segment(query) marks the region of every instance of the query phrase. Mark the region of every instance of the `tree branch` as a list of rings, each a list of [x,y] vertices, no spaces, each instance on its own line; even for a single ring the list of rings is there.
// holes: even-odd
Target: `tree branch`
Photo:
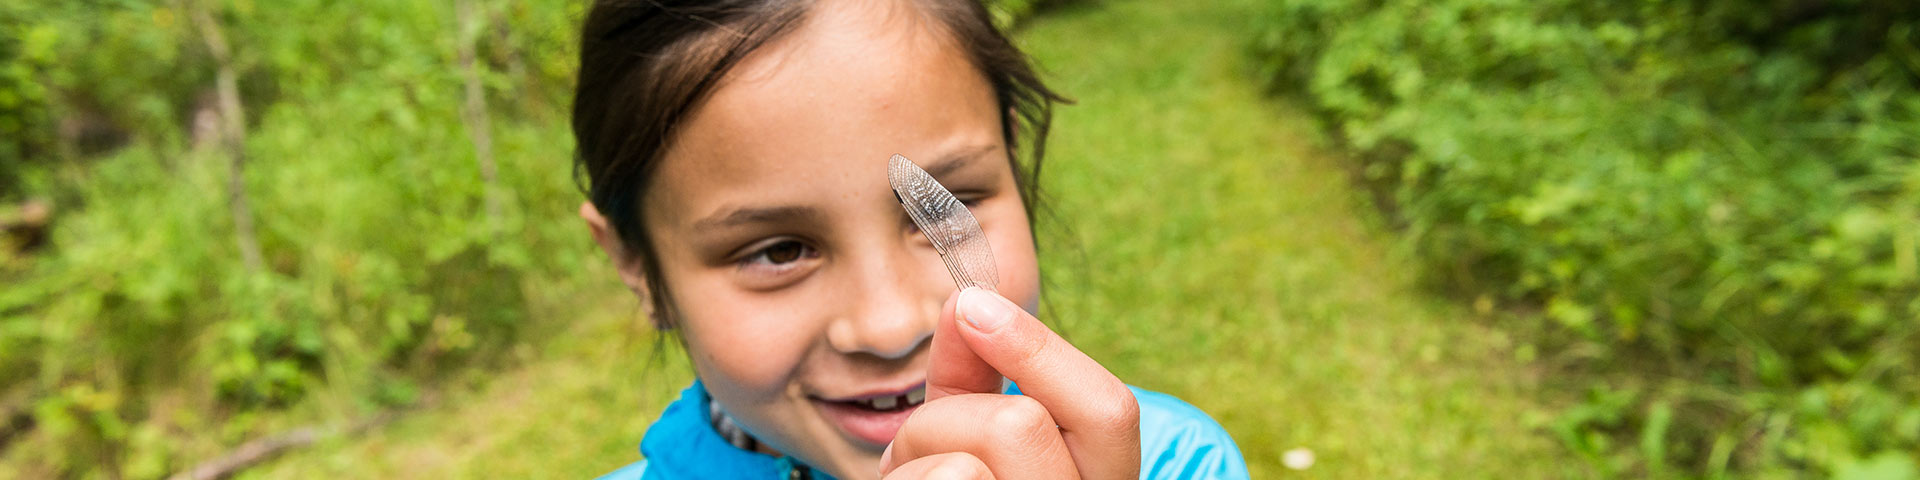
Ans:
[[[455,8],[459,35],[457,56],[462,68],[465,96],[462,112],[463,120],[470,134],[484,187],[485,212],[490,234],[496,241],[502,233],[501,210],[497,181],[497,168],[492,149],[490,117],[485,99],[479,63],[477,59],[476,46],[480,34],[484,29],[475,11],[474,0],[456,0]]]
[[[216,79],[217,103],[220,114],[222,143],[229,157],[228,201],[235,228],[236,241],[249,272],[260,272],[263,268],[263,259],[253,223],[253,217],[245,187],[243,174],[246,158],[244,149],[245,117],[237,89],[237,76],[234,70],[230,47],[219,24],[198,0],[187,0],[186,7],[217,66]]]

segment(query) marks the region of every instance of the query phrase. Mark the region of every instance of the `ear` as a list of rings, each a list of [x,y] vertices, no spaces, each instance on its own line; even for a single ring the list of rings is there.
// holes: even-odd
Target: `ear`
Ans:
[[[579,210],[579,215],[587,224],[594,239],[608,256],[618,271],[622,280],[636,296],[644,302],[648,302],[650,291],[647,287],[640,257],[627,249],[616,232],[612,230],[606,219],[591,202],[583,202]],[[651,309],[652,305],[647,303],[646,308]]]

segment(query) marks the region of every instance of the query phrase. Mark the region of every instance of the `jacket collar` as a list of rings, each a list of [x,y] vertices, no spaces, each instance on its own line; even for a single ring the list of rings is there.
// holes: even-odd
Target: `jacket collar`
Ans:
[[[707,412],[710,400],[702,383],[697,381],[682,391],[680,398],[669,405],[647,431],[639,448],[648,463],[645,480],[693,478],[766,480],[790,478],[794,468],[808,468],[785,458],[780,458],[735,447],[715,431]],[[812,471],[813,479],[831,479],[822,472]]]

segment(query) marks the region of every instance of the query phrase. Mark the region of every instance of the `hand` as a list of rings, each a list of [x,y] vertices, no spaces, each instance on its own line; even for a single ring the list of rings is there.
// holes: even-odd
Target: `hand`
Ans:
[[[882,458],[881,473],[888,478],[1040,478],[1130,479],[1138,477],[1140,453],[1138,404],[1131,391],[1118,378],[1014,304],[992,291],[972,287],[948,299],[932,341],[926,402],[908,418]],[[1024,395],[1001,395],[1003,376],[1019,385]]]

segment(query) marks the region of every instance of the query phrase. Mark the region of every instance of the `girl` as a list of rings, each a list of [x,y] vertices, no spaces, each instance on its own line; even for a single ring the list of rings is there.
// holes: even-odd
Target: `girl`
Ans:
[[[1166,395],[1133,389],[1036,320],[1039,278],[1030,218],[1053,94],[973,0],[726,0],[720,1],[600,0],[585,18],[573,127],[590,199],[579,211],[633,293],[652,302],[652,320],[682,340],[699,377],[647,432],[640,447],[645,460],[614,472],[607,478],[1239,478],[1247,473],[1228,434],[1198,409]],[[990,240],[1001,280],[998,290],[955,291],[936,252],[895,201],[886,178],[887,158],[896,152],[911,157],[968,205]],[[1033,145],[1025,163],[1016,159],[1020,139]]]

